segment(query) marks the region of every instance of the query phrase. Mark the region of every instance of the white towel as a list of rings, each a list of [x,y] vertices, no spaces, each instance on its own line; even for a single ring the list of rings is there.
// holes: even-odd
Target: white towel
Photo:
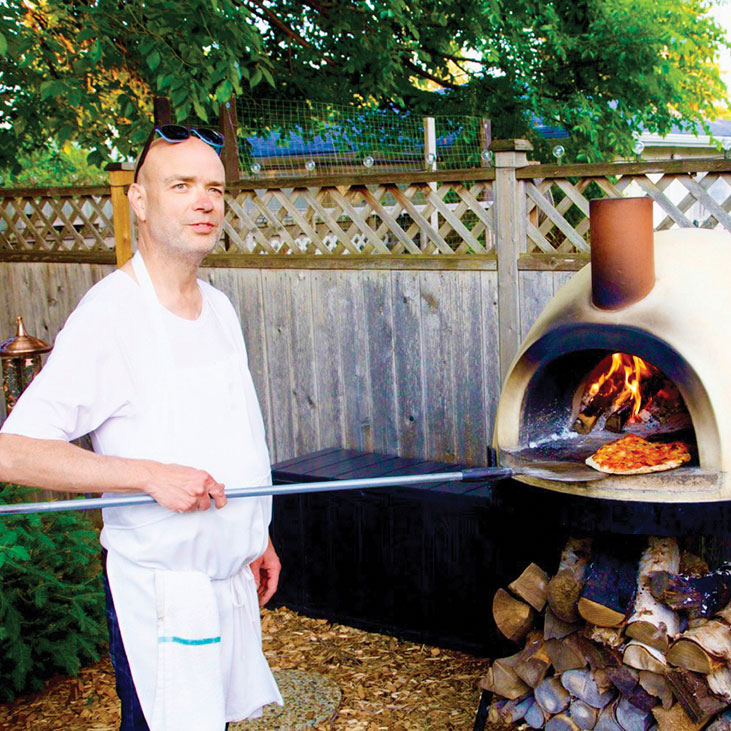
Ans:
[[[225,725],[225,704],[220,654],[221,642],[219,619],[216,601],[210,579],[204,573],[192,571],[155,571],[158,637],[158,661],[156,690],[151,731],[221,731]]]

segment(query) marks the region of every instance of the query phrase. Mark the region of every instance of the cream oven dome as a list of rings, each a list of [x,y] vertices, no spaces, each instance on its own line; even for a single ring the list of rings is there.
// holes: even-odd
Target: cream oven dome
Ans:
[[[524,477],[519,479],[538,486],[600,498],[648,501],[689,502],[728,500],[731,496],[731,344],[731,233],[696,229],[665,230],[652,236],[650,219],[650,247],[655,256],[653,260],[634,262],[635,249],[620,254],[625,264],[598,260],[592,250],[592,263],[577,273],[552,299],[529,331],[505,379],[495,421],[494,442],[505,464],[552,459],[582,461],[600,445],[622,436],[601,426],[582,434],[576,430],[577,417],[585,407],[590,377],[615,353],[652,365],[664,391],[678,394],[678,407],[688,418],[679,428],[682,438],[691,447],[693,459],[689,466],[650,475],[610,476],[600,481],[570,485]],[[633,426],[647,438],[674,438],[673,427],[654,422]],[[623,281],[634,278],[629,294],[621,289]],[[592,246],[599,241],[592,222]]]

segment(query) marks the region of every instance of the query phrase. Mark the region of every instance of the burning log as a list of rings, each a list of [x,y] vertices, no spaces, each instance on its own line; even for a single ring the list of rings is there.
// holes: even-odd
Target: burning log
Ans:
[[[618,389],[617,382],[610,377],[616,370],[616,368],[609,373],[593,395],[589,390],[589,395],[582,400],[582,407],[575,420],[572,426],[572,430],[583,435],[587,434],[592,430],[603,413],[612,406]],[[596,388],[595,384],[591,384],[593,388]]]
[[[571,537],[567,542],[562,552],[557,573],[547,584],[547,599],[550,607],[555,616],[567,623],[575,622],[579,619],[576,608],[584,583],[584,577],[589,560],[591,548],[591,538],[576,539]]]
[[[607,417],[605,424],[605,428],[609,431],[617,433],[622,432],[628,420],[636,413],[640,410],[636,405],[635,400],[631,399],[623,403]],[[661,372],[654,370],[651,375],[641,382],[641,396],[643,404],[647,404],[665,385],[668,381]]]
[[[606,430],[617,433],[621,433],[630,417],[633,415],[633,403],[626,403],[620,407],[609,415],[606,420],[605,425]]]
[[[611,431],[620,432],[631,417],[640,412],[641,408],[651,402],[653,398],[669,381],[658,369],[639,358],[625,353],[615,353],[604,360],[588,375],[589,386],[583,395],[579,412],[572,426],[573,430],[580,434],[588,434],[595,426],[603,414],[609,413],[604,426]]]
[[[656,538],[650,537],[647,546],[640,559],[638,571],[637,590],[633,612],[628,621],[626,632],[628,636],[663,652],[667,650],[670,638],[679,632],[680,620],[676,612],[660,602],[653,596],[650,586],[650,575],[659,571],[665,571],[671,574],[677,573],[680,562],[680,554],[676,540],[672,538]]]
[[[534,609],[524,602],[511,596],[508,592],[501,588],[494,595],[492,610],[494,620],[499,631],[508,639],[517,643],[523,638],[534,625],[536,614]]]
[[[579,614],[589,623],[604,627],[615,627],[623,624],[632,606],[636,590],[637,558],[632,545],[624,547],[622,551],[608,546],[597,548],[596,541],[591,560],[587,569],[586,580],[577,605]]]
[[[684,610],[691,618],[710,617],[728,604],[731,599],[731,565],[726,564],[718,569],[701,576],[691,576],[664,571],[653,572],[649,576],[649,587],[652,594],[656,599],[674,610]]]

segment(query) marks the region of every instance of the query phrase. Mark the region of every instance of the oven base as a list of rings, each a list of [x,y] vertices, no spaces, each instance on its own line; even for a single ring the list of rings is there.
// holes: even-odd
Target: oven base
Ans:
[[[502,481],[493,487],[497,507],[515,515],[530,513],[531,519],[541,515],[541,522],[547,526],[559,526],[569,531],[618,534],[638,534],[662,536],[731,536],[731,501],[717,490],[698,491],[694,494],[685,489],[672,500],[666,500],[667,492],[661,495],[656,492],[632,490],[628,488],[614,490],[603,485],[611,478],[596,484],[568,485],[527,478]],[[694,501],[688,502],[690,496]]]

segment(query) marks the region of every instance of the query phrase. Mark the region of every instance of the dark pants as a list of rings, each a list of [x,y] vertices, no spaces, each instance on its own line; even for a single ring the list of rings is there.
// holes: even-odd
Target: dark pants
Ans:
[[[106,573],[106,564],[103,573],[103,579],[106,601],[106,615],[109,632],[109,651],[115,674],[116,690],[120,700],[121,714],[120,731],[150,731],[143,714],[132,678],[128,661],[122,640],[116,613]],[[106,559],[106,551],[103,558]]]

